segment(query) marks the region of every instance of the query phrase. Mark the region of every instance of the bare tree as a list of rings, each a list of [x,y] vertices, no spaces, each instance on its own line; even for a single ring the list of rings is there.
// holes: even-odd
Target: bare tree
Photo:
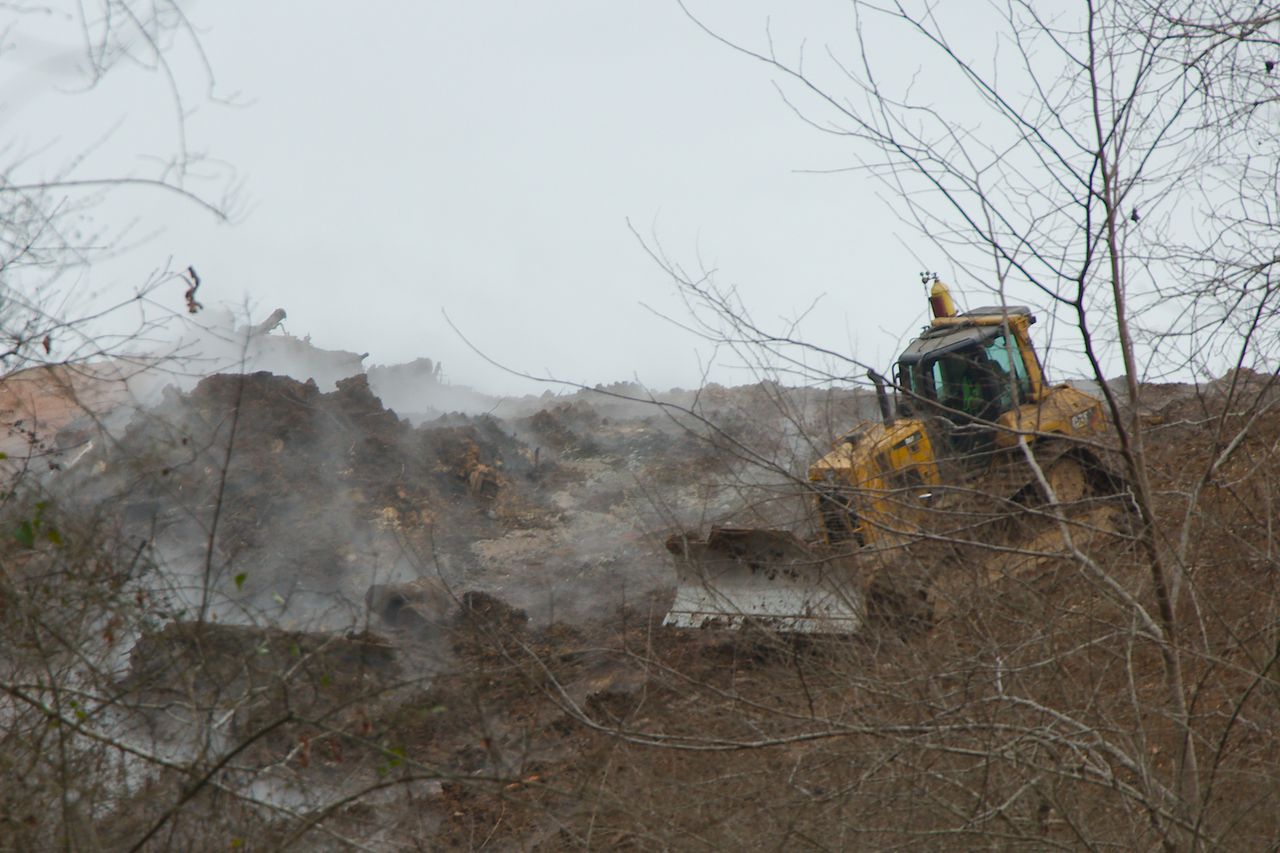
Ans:
[[[1052,14],[1031,3],[994,4],[976,13],[924,4],[852,2],[853,41],[813,49],[732,43],[692,11],[689,16],[714,38],[774,71],[787,104],[817,129],[849,139],[852,160],[885,183],[901,214],[949,260],[951,277],[993,302],[1034,302],[1054,320],[1055,366],[1085,368],[1107,403],[1134,513],[1132,525],[1073,515],[1053,496],[1042,527],[1013,542],[961,537],[952,542],[969,585],[950,586],[949,627],[895,663],[897,674],[840,671],[873,695],[911,695],[918,704],[851,700],[858,710],[798,730],[744,696],[745,716],[779,734],[723,738],[700,732],[630,732],[630,742],[694,751],[784,749],[796,739],[844,739],[922,775],[917,786],[898,787],[873,767],[857,778],[931,800],[928,819],[898,805],[895,828],[866,821],[866,832],[926,844],[950,834],[1039,844],[1065,823],[1064,844],[1122,843],[1178,849],[1274,843],[1273,793],[1244,798],[1239,783],[1274,792],[1275,778],[1233,744],[1276,709],[1257,692],[1274,679],[1274,586],[1243,612],[1226,577],[1258,578],[1254,555],[1274,554],[1272,526],[1248,505],[1269,506],[1275,443],[1275,178],[1280,170],[1273,134],[1280,17],[1271,9],[1232,3],[1087,2]],[[825,383],[845,372],[825,367],[842,359],[808,346],[792,330],[770,331],[753,323],[731,293],[662,261],[698,307],[720,321],[700,326],[708,337],[778,371]],[[1184,396],[1143,384],[1155,378],[1196,383]],[[1028,464],[1044,482],[1033,451]],[[851,798],[860,784],[844,776]]]

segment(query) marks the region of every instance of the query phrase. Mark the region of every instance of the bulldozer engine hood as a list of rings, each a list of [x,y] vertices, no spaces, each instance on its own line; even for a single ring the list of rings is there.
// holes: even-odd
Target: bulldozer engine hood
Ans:
[[[876,544],[905,522],[910,524],[915,512],[931,500],[933,487],[941,481],[931,435],[922,420],[906,418],[889,423],[865,423],[809,468],[809,478],[813,486],[824,539],[830,545],[852,542],[860,546]]]
[[[845,486],[867,484],[884,476],[887,469],[895,469],[907,461],[921,463],[933,461],[933,452],[923,423],[915,419],[900,419],[891,424],[866,422],[837,442],[834,448],[809,468],[809,481],[816,483],[835,482]],[[889,462],[890,453],[894,461]]]

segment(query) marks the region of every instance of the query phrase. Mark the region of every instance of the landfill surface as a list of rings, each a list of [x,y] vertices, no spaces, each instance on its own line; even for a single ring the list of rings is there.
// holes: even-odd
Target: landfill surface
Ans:
[[[856,637],[814,639],[664,628],[674,589],[667,536],[726,523],[805,530],[811,521],[798,481],[810,461],[856,420],[877,416],[874,396],[846,389],[791,389],[772,383],[654,394],[630,383],[508,400],[448,386],[428,361],[338,378],[331,388],[267,371],[215,374],[94,429],[63,414],[38,439],[49,461],[47,488],[66,509],[91,507],[150,570],[120,583],[145,604],[146,617],[100,638],[118,654],[107,682],[120,702],[119,737],[180,762],[199,759],[192,732],[234,755],[209,790],[166,824],[176,840],[219,827],[221,847],[373,850],[754,847],[765,837],[837,850],[897,844],[930,827],[967,837],[948,808],[910,798],[928,771],[975,785],[963,734],[926,761],[901,727],[960,707],[965,690],[1014,691],[1095,721],[1124,720],[1123,704],[1160,693],[1160,660],[1144,649],[1122,670],[1109,651],[1125,622],[1071,550],[1106,565],[1110,583],[1149,598],[1151,580],[1125,532],[1133,520],[1113,504],[1083,511],[1069,546],[1055,522],[1027,519],[993,551],[971,542],[921,552],[933,579],[930,625],[910,632],[887,624]],[[1247,692],[1252,641],[1275,620],[1277,573],[1272,497],[1280,419],[1270,403],[1221,416],[1225,393],[1256,403],[1274,395],[1268,378],[1242,373],[1205,386],[1148,386],[1141,411],[1163,516],[1175,519],[1198,494],[1191,540],[1183,543],[1189,606],[1221,660],[1194,667],[1205,709],[1248,721],[1220,731],[1235,747],[1223,788],[1275,781],[1274,689]],[[1133,813],[1106,800],[1017,794],[1028,777],[1013,772],[991,783],[994,796],[1007,797],[1010,840],[1070,846],[1081,815],[1124,836]],[[100,842],[138,837],[191,782],[163,768],[134,778],[92,821]],[[1252,839],[1275,831],[1275,813],[1250,811]],[[1203,475],[1245,422],[1250,429],[1224,464]],[[1148,749],[1168,749],[1168,728],[1153,720]],[[1095,696],[1061,698],[1075,680]],[[110,409],[106,395],[85,408]],[[1152,838],[1129,826],[1140,846]]]

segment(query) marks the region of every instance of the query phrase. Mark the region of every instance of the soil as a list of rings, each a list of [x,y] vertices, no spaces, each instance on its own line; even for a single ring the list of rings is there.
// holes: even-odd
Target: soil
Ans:
[[[77,460],[67,476],[89,489],[128,491],[116,520],[155,549],[174,583],[154,628],[135,641],[119,689],[155,707],[205,708],[226,716],[225,737],[252,740],[228,781],[271,803],[347,802],[325,813],[324,826],[380,850],[488,847],[498,849],[757,847],[764,837],[845,849],[903,843],[903,831],[956,830],[953,814],[914,799],[929,772],[979,787],[980,769],[965,764],[983,707],[1016,723],[1037,712],[967,702],[1019,691],[1101,727],[1121,725],[1133,706],[1160,708],[1163,666],[1151,647],[1123,640],[1134,629],[1114,590],[1154,606],[1150,555],[1139,550],[1134,510],[1117,501],[1089,504],[1069,516],[1070,548],[1057,521],[1031,513],[998,540],[970,541],[912,552],[932,595],[928,622],[907,633],[884,626],[857,637],[814,639],[736,632],[682,632],[662,627],[674,577],[662,544],[669,533],[737,521],[802,526],[806,507],[784,487],[821,445],[875,406],[869,396],[754,386],[667,398],[669,408],[622,403],[615,393],[526,401],[510,419],[452,414],[412,423],[384,407],[362,374],[340,381],[332,393],[285,376],[215,375],[134,420],[117,441]],[[1269,377],[1240,373],[1201,388],[1147,386],[1139,412],[1147,435],[1160,557],[1182,578],[1179,605],[1215,654],[1189,663],[1203,737],[1232,745],[1224,792],[1275,782],[1275,683],[1250,687],[1280,597],[1274,484],[1280,481],[1280,413]],[[1068,846],[1079,841],[1066,818],[1087,815],[1101,834],[1149,847],[1154,836],[1104,795],[1086,803],[1079,787],[1046,788],[1032,804],[1011,779],[991,782],[993,798],[1006,797],[1008,837]],[[1145,750],[1157,771],[1177,742],[1169,722],[1150,712]],[[951,713],[957,722],[943,750],[927,751],[907,729]],[[192,715],[150,714],[152,738],[177,739]],[[1278,809],[1249,811],[1247,838],[1275,837]],[[1044,762],[1096,760],[1088,746],[1051,746],[1038,756]],[[777,470],[761,476],[743,448],[778,461]],[[343,847],[330,836],[307,829],[307,845]],[[1114,785],[1138,783],[1118,769]]]

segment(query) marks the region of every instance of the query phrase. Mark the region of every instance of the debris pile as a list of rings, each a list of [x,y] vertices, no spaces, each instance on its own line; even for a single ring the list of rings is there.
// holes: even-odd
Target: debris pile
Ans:
[[[218,597],[268,612],[279,600],[297,624],[306,624],[316,607],[336,608],[331,623],[351,622],[362,613],[366,590],[378,580],[406,579],[433,572],[433,555],[444,549],[455,563],[474,539],[502,535],[507,514],[526,519],[546,513],[524,475],[532,470],[522,445],[490,420],[465,418],[462,423],[414,428],[383,407],[362,374],[341,380],[333,392],[323,393],[314,382],[263,373],[209,376],[187,394],[170,392],[159,406],[135,418],[118,440],[80,461],[78,468],[115,473],[115,486],[129,495],[120,505],[130,527],[169,554],[173,563],[208,563],[214,577],[199,581],[213,586]]]

